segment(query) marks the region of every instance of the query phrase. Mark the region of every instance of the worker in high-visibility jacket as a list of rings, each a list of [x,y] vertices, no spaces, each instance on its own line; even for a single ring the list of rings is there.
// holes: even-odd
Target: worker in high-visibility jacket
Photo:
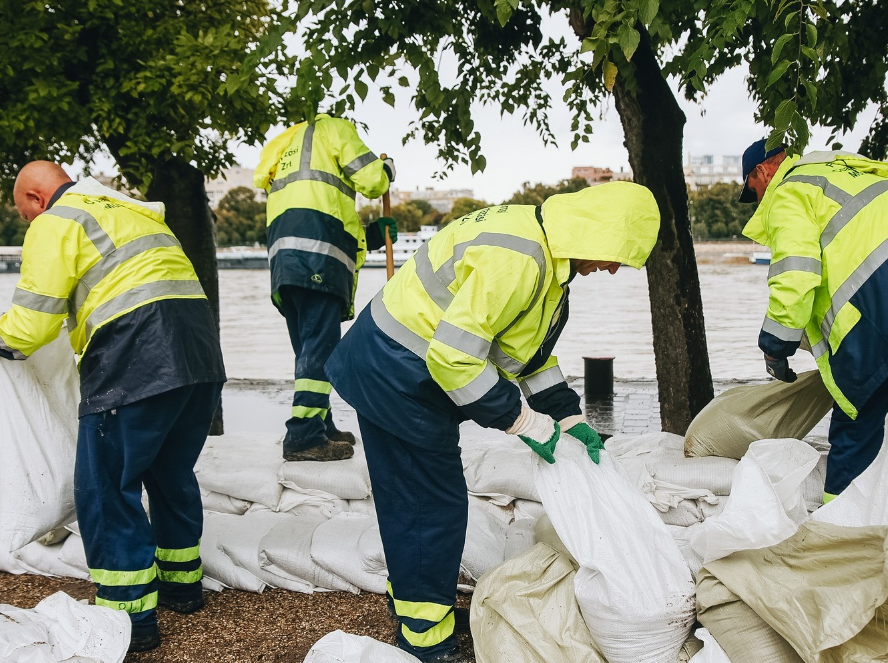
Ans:
[[[888,164],[847,152],[814,152],[804,156],[788,156],[782,147],[766,153],[763,140],[752,145],[743,156],[744,185],[740,202],[761,202],[742,234],[772,249],[772,258],[768,276],[769,302],[759,339],[770,375],[792,383],[796,376],[787,363],[806,334],[825,385],[835,400],[829,432],[831,447],[828,457],[824,502],[842,492],[876,458],[883,442],[885,417],[888,412],[888,202]]]
[[[79,359],[81,401],[74,478],[76,514],[91,575],[97,586],[96,604],[129,612],[132,623],[131,652],[152,649],[160,643],[155,607],[159,604],[185,614],[203,607],[199,545],[202,529],[202,501],[193,468],[205,442],[225,379],[218,333],[210,307],[192,266],[173,233],[164,222],[164,205],[135,200],[88,178],[74,184],[58,164],[38,160],[23,167],[14,185],[14,200],[20,215],[29,222],[22,253],[21,273],[10,308],[0,319],[0,357],[23,360],[57,337],[66,322],[70,342]],[[143,485],[150,501],[150,523],[141,502]]]
[[[363,311],[332,355],[326,369],[338,393],[357,411],[388,568],[391,605],[399,618],[398,645],[424,661],[458,661],[455,632],[468,618],[454,607],[460,561],[465,541],[468,501],[460,456],[458,424],[466,419],[518,436],[550,463],[562,429],[583,442],[596,463],[602,440],[584,421],[578,394],[567,385],[552,350],[568,318],[568,288],[573,277],[597,271],[615,272],[622,264],[641,268],[656,242],[660,216],[653,196],[644,186],[619,181],[551,197],[540,206],[506,205],[482,209],[453,221],[419,249]]]
[[[352,122],[320,114],[312,122],[302,122],[288,129],[264,146],[253,182],[267,191],[267,243],[271,272],[272,301],[286,320],[296,360],[293,407],[283,442],[283,456],[286,461],[328,461],[350,458],[353,454],[354,434],[336,429],[330,403],[331,386],[323,367],[341,337],[340,322],[353,318],[357,273],[365,261],[366,251],[382,247],[386,230],[394,241],[398,238],[395,220],[384,217],[368,225],[366,234],[356,211],[356,192],[372,199],[384,195],[395,175],[393,160],[377,158],[361,140]]]

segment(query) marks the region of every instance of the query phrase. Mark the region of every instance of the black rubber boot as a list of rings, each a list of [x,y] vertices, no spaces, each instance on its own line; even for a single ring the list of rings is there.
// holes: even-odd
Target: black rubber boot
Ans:
[[[303,450],[295,451],[290,451],[284,450],[283,457],[285,461],[311,461],[320,462],[340,460],[351,458],[354,454],[354,448],[348,442],[327,440],[323,444]]]
[[[196,612],[204,607],[203,596],[191,599],[181,599],[160,595],[158,596],[158,605],[181,614],[190,614]]]
[[[328,430],[327,435],[328,439],[335,442],[345,442],[351,445],[356,445],[356,439],[353,433],[346,431],[341,431],[337,429],[331,431]]]
[[[152,628],[138,628],[133,630],[128,650],[129,653],[149,651],[157,648],[160,644],[160,635],[158,627],[156,625]]]

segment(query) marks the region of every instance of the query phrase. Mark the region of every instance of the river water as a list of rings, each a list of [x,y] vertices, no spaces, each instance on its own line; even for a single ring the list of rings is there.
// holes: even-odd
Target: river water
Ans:
[[[575,279],[571,287],[570,319],[555,350],[565,375],[583,375],[583,356],[615,356],[614,373],[617,378],[643,380],[655,378],[650,309],[645,272],[623,266],[617,274],[597,273]],[[747,380],[765,378],[763,357],[755,344],[767,304],[766,266],[717,262],[699,265],[711,369],[715,380]],[[293,357],[285,322],[269,300],[269,272],[265,270],[221,270],[220,276],[221,341],[229,378],[272,379],[292,379]],[[385,269],[365,269],[360,272],[356,309],[362,309],[385,283]],[[0,274],[0,311],[8,308],[18,278],[18,274]],[[795,370],[809,370],[816,366],[808,353],[799,353],[792,363]],[[350,323],[343,324],[344,332]]]

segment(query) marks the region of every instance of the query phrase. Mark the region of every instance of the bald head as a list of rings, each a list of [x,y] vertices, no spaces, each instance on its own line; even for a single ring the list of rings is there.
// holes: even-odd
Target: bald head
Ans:
[[[29,223],[40,214],[45,211],[53,195],[60,186],[72,180],[59,165],[48,161],[34,161],[25,165],[19,173],[15,181],[13,193],[15,205],[20,215]]]

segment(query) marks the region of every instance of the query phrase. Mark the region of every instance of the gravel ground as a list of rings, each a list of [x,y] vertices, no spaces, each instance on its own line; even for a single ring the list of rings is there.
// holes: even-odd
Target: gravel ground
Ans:
[[[314,643],[324,635],[337,629],[394,644],[395,622],[389,618],[384,596],[369,594],[354,595],[340,592],[321,592],[309,595],[274,589],[258,594],[230,590],[221,592],[204,592],[206,604],[203,610],[190,615],[182,615],[160,608],[158,615],[163,643],[155,651],[127,655],[125,663],[299,663]],[[0,602],[30,609],[45,597],[62,590],[77,599],[94,599],[94,586],[90,582],[37,576],[0,573]],[[461,636],[461,646],[467,662],[474,663],[470,636]],[[468,606],[468,597],[462,596],[457,604]]]

